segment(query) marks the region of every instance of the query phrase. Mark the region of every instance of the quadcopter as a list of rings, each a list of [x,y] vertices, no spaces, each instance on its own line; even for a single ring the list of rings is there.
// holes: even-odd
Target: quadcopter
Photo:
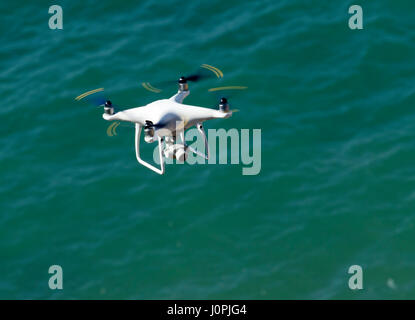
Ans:
[[[183,104],[183,100],[190,94],[188,82],[196,82],[207,76],[200,72],[187,76],[182,76],[176,82],[178,86],[178,92],[170,98],[157,100],[144,106],[117,111],[111,101],[106,99],[102,99],[95,101],[95,105],[104,107],[103,119],[110,121],[123,121],[135,124],[135,148],[137,161],[142,165],[161,175],[165,174],[165,163],[164,158],[172,158],[182,162],[186,160],[190,151],[191,152],[206,159],[210,158],[207,138],[203,126],[204,122],[211,119],[222,119],[231,117],[233,112],[238,110],[230,110],[227,98],[221,97],[218,105],[218,109],[207,108],[198,106]],[[142,129],[144,132],[144,142],[149,143],[158,142],[159,152],[159,168],[142,159],[140,155],[140,140]],[[201,153],[185,143],[184,131],[195,126],[202,137],[205,145],[205,152]],[[218,69],[208,65],[201,66],[213,72],[218,78],[224,75]],[[143,87],[149,90],[157,93],[161,91],[148,83],[143,83]],[[88,92],[75,99],[79,100],[92,93],[96,93],[99,89]],[[226,88],[236,88],[243,89],[247,87],[223,87]]]

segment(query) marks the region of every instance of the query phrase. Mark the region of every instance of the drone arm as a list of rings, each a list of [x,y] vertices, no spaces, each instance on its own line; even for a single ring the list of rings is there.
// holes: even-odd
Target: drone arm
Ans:
[[[179,90],[178,93],[171,97],[170,100],[172,100],[178,103],[182,103],[185,98],[190,94],[190,91],[188,90]]]
[[[161,175],[163,175],[165,171],[164,158],[163,160],[162,147],[163,139],[160,137],[158,137],[159,147],[160,167],[160,169],[141,159],[140,154],[139,148],[140,144],[141,126],[141,125],[136,123],[135,144],[137,161],[141,164],[155,172]]]

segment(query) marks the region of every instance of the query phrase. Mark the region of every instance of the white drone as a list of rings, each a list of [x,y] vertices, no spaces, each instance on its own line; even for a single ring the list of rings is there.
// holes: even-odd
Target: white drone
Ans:
[[[218,110],[202,107],[183,104],[183,100],[189,95],[188,81],[198,81],[201,77],[200,73],[185,77],[181,77],[178,81],[178,92],[169,99],[165,99],[157,100],[141,107],[132,108],[116,112],[110,100],[101,101],[99,105],[104,107],[104,111],[103,118],[108,121],[116,120],[129,122],[135,124],[135,141],[136,157],[138,162],[148,168],[161,175],[165,173],[165,168],[164,157],[169,158],[174,158],[181,162],[186,160],[189,151],[207,159],[209,158],[208,142],[202,125],[205,120],[228,118],[232,115],[233,111],[229,109],[229,105],[226,98],[221,98]],[[140,139],[142,127],[144,130],[144,138],[145,142],[150,143],[158,141],[159,149],[160,169],[143,160],[140,155]],[[184,131],[193,126],[197,128],[204,140],[205,144],[205,154],[201,153],[185,143]],[[85,94],[75,98],[77,99],[85,97]],[[181,143],[176,143],[179,135]]]

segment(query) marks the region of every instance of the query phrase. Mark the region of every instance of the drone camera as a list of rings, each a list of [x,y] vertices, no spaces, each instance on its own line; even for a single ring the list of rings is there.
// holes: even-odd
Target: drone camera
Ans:
[[[104,105],[104,110],[105,114],[112,115],[114,114],[114,109],[112,105],[111,101],[107,100]]]
[[[219,105],[219,110],[223,112],[228,112],[229,110],[229,106],[228,102],[226,98],[221,98]]]
[[[181,144],[167,143],[163,151],[165,157],[168,158],[172,158],[178,160],[176,161],[185,162],[188,156],[188,150],[184,144]]]

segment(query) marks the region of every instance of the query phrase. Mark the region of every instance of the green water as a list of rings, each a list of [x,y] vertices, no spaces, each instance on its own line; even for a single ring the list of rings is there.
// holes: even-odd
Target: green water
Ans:
[[[414,135],[415,131],[415,3],[409,0],[345,1],[272,0],[250,1],[58,1],[63,8],[63,30],[48,29],[50,1],[1,1],[0,92],[1,101],[0,154],[0,298],[17,299],[224,299],[330,299],[415,298],[415,169]],[[242,176],[243,165],[169,165],[163,177],[139,166],[134,157],[134,129],[120,126],[115,137],[106,136],[107,122],[101,118],[102,110],[76,102],[73,98],[86,91],[104,86],[118,105],[139,106],[174,93],[156,95],[139,87],[142,81],[174,79],[204,63],[219,67],[225,75],[219,83],[212,80],[191,86],[192,93],[185,103],[212,106],[207,89],[222,84],[249,86],[231,99],[231,107],[242,110],[229,119],[208,121],[206,128],[262,129],[262,166],[259,176]],[[348,7],[360,3],[364,12],[364,30],[348,29]],[[363,266],[363,290],[350,291],[348,268],[355,264]],[[63,290],[50,291],[48,267],[56,264],[63,267]]]

